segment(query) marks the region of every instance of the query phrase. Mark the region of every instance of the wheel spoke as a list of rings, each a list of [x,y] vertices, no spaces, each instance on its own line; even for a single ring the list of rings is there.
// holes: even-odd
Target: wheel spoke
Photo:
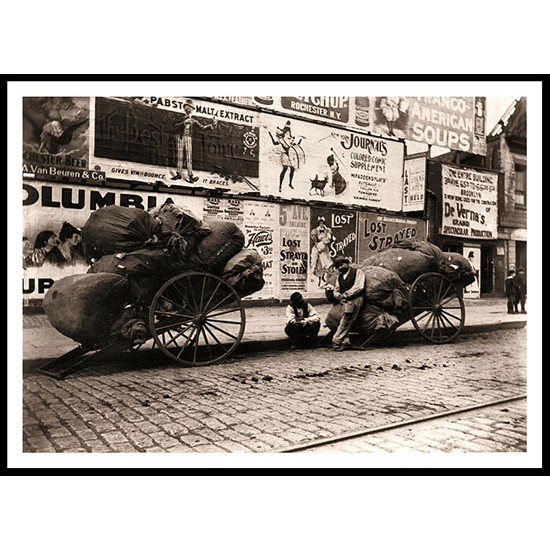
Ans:
[[[203,313],[208,314],[219,307],[230,298],[234,298],[234,296],[230,293],[229,293],[216,304],[215,305],[210,307],[210,308]]]
[[[221,328],[216,326],[213,321],[208,320],[206,323],[207,325],[211,326],[211,328],[216,330],[235,340],[237,339],[237,336]]]
[[[241,325],[241,322],[239,321],[227,320],[219,319],[215,319],[211,322],[227,324],[240,325]],[[208,319],[210,320],[210,316]]]
[[[441,313],[442,319],[446,319],[444,320],[449,324],[451,328],[456,330],[456,328],[451,319],[449,319],[448,314],[447,312],[443,311],[441,311]],[[461,319],[454,316],[452,316],[452,317],[460,322],[462,320]]]
[[[179,331],[170,329],[168,332],[170,333],[170,338],[167,343],[165,341],[165,346],[172,344],[176,344],[176,340],[180,337],[182,337],[188,340],[189,342],[189,338],[184,334],[190,329],[195,330],[195,325],[191,325],[187,326],[184,330]],[[176,332],[176,336],[172,336],[172,332]]]
[[[210,297],[208,301],[204,307],[203,311],[207,312],[210,310],[208,309],[212,300],[218,291],[221,285],[221,282],[218,282],[216,287],[211,293]]]
[[[210,318],[222,315],[227,315],[225,314],[233,313],[237,311],[241,311],[240,308],[233,308],[235,309],[223,310],[217,313],[208,313],[208,315],[207,316],[209,320]]]
[[[193,317],[188,317],[187,321],[189,321],[187,323],[186,323],[181,320],[180,321],[168,324],[163,324],[159,323],[157,326],[158,330],[165,331],[188,323],[190,321],[192,321]]]
[[[209,343],[205,328],[203,325],[201,328],[201,330],[203,334],[205,344],[209,358],[212,359],[213,357],[210,347],[210,343]]]
[[[220,346],[225,346],[211,330],[206,323],[203,328],[207,331],[217,343]]]
[[[444,332],[448,340],[452,338],[452,334],[450,335],[448,334],[452,331],[455,332],[452,323],[449,323],[448,321],[443,314],[440,317],[440,321],[443,328],[445,332]]]

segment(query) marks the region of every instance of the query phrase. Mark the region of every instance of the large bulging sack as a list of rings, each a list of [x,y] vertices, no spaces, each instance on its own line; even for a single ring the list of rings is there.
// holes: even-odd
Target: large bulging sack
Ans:
[[[399,319],[394,315],[376,305],[365,303],[353,325],[353,329],[357,331],[362,339],[372,338],[372,340],[377,340],[387,335],[396,328],[399,323]]]
[[[52,326],[62,334],[80,343],[91,345],[103,342],[109,335],[114,321],[119,318],[129,296],[129,282],[124,277],[114,274],[98,273],[96,274],[81,274],[73,275],[57,280],[47,292],[43,301],[43,308]]]
[[[374,266],[383,267],[396,273],[403,282],[410,284],[421,275],[428,272],[439,272],[439,266],[434,256],[425,254],[419,251],[399,248],[389,248],[378,253],[372,256],[363,262],[362,266]]]
[[[440,272],[448,276],[450,280],[462,287],[466,287],[475,281],[476,277],[475,271],[472,265],[468,259],[459,253],[447,252],[442,252],[443,260],[440,267]]]
[[[187,269],[192,269],[209,272],[215,274],[221,274],[227,262],[243,249],[245,240],[244,234],[234,222],[213,220],[208,222],[210,233],[200,240],[194,249],[186,256],[184,267]]]
[[[105,255],[121,252],[131,252],[145,247],[147,243],[157,239],[156,234],[159,228],[159,223],[148,213],[141,209],[109,205],[93,212],[83,227],[81,232],[83,249],[88,263],[93,259],[98,259]]]
[[[149,214],[159,223],[159,230],[161,235],[176,232],[181,235],[193,235],[202,232],[202,237],[209,233],[209,229],[205,226],[201,220],[194,216],[190,210],[183,206],[174,204],[172,200],[169,200],[159,207],[149,210]]]
[[[406,239],[396,242],[392,247],[397,248],[406,249],[423,253],[427,256],[432,257],[436,266],[443,262],[443,251],[436,245],[426,241],[415,239]]]
[[[358,315],[351,328],[351,332],[358,332],[361,339],[364,340],[370,337],[374,339],[379,339],[385,336],[395,329],[399,323],[399,319],[394,315],[375,305],[364,302],[364,303]],[[325,319],[325,324],[331,332],[336,330],[343,315],[343,308],[341,304],[334,304],[329,311]]]
[[[359,267],[365,275],[366,280],[364,294],[367,303],[376,305],[387,308],[400,308],[404,307],[407,301],[408,288],[405,284],[395,272],[380,266],[363,266]]]
[[[97,261],[93,262],[87,273],[112,273],[128,277],[143,276],[152,276],[165,277],[175,269],[171,256],[166,250],[160,249],[141,249],[131,252],[121,252],[114,254],[105,255]]]
[[[237,291],[240,297],[244,297],[249,295],[262,289],[264,285],[262,259],[259,253],[254,249],[243,249],[230,259],[223,268],[222,278]]]

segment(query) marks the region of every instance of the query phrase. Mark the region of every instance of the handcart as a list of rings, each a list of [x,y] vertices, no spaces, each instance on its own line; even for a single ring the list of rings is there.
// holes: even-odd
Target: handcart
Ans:
[[[245,328],[245,311],[240,297],[234,288],[221,278],[208,272],[187,271],[170,278],[158,289],[147,308],[147,321],[150,337],[151,347],[159,349],[173,361],[185,366],[203,366],[219,362],[228,357],[236,350],[242,339]],[[119,333],[102,342],[91,345],[80,345],[76,348],[38,368],[39,372],[60,379],[86,367],[100,355],[109,355],[120,352],[140,348],[148,343],[137,344]]]
[[[451,342],[460,334],[464,326],[465,318],[465,309],[463,297],[463,288],[472,281],[459,279],[453,281],[449,276],[436,272],[427,272],[416,278],[412,284],[408,287],[407,304],[398,315],[399,322],[381,335],[375,333],[371,334],[361,342],[360,347],[363,348],[375,341],[385,340],[401,326],[410,321],[420,336],[431,343],[442,344]]]

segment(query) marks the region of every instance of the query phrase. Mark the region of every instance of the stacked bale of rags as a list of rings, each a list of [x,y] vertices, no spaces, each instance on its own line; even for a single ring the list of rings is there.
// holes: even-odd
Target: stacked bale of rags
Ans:
[[[402,323],[410,319],[409,306],[409,295],[410,285],[423,274],[433,272],[444,274],[459,288],[463,288],[475,281],[475,272],[469,260],[459,253],[444,252],[435,244],[415,239],[407,239],[396,243],[390,248],[381,251],[368,258],[360,265],[351,264],[365,273],[364,303],[351,331],[359,333],[361,340],[373,342],[388,336]],[[326,298],[333,303],[325,321],[326,326],[332,331],[336,330],[343,313],[341,304],[335,303],[331,290],[326,292]],[[327,283],[334,285],[338,272],[332,272],[327,279]]]
[[[170,278],[185,271],[201,271],[217,275],[233,286],[241,298],[261,289],[264,284],[261,256],[254,250],[244,250],[244,235],[233,222],[215,221],[205,224],[186,209],[168,201],[160,207],[149,211],[112,205],[93,212],[82,229],[82,244],[90,267],[86,274],[74,275],[56,281],[44,298],[43,307],[52,325],[61,333],[86,346],[92,347],[113,337],[121,336],[139,344],[150,337],[146,321],[147,309],[158,289]]]

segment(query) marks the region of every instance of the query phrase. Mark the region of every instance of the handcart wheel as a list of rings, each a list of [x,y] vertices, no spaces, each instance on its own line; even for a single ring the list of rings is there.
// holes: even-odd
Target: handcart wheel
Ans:
[[[220,361],[230,355],[239,345],[245,329],[245,313],[239,296],[235,290],[222,279],[212,274],[199,272],[184,272],[170,279],[160,288],[153,298],[149,311],[149,328],[156,344],[170,359],[187,366],[199,366],[212,364]]]
[[[417,278],[411,285],[409,293],[409,309],[412,322],[415,328],[423,338],[432,343],[440,344],[452,341],[461,331],[464,325],[465,311],[462,294],[447,276],[437,273],[425,273]]]

